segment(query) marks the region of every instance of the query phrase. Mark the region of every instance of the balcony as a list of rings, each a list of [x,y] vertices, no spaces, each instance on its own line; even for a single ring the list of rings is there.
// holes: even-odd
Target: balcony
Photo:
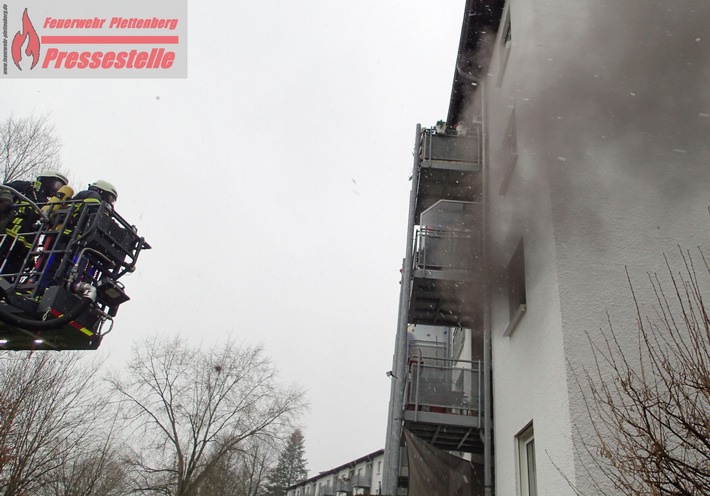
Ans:
[[[416,217],[440,200],[471,201],[479,201],[481,186],[481,149],[480,126],[476,125],[468,131],[466,135],[451,135],[439,133],[432,129],[428,129],[422,132],[420,142],[419,156],[420,170]]]
[[[368,471],[366,474],[358,474],[353,476],[351,480],[351,484],[353,488],[371,488],[372,473]]]
[[[421,438],[438,448],[449,451],[479,452],[483,447],[477,432],[482,426],[482,370],[480,361],[467,361],[421,356],[410,357],[404,401],[404,414],[405,426]]]
[[[481,253],[481,205],[476,203],[451,201],[439,201],[422,214],[422,221],[426,223],[417,230],[414,244],[412,262],[412,289],[409,312],[409,323],[420,324],[461,327],[476,327],[482,314]]]
[[[353,487],[352,483],[350,479],[337,479],[335,486],[335,493],[350,493]]]
[[[318,489],[317,494],[319,496],[335,496],[335,490],[329,485],[327,486],[322,486]]]

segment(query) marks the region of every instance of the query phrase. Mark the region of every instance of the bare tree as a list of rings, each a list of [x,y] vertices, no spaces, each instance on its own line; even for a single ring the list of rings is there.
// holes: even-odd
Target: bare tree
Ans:
[[[695,258],[703,263],[698,270],[690,253],[681,251],[682,270],[676,272],[666,257],[668,277],[665,283],[657,274],[649,274],[649,283],[655,297],[653,314],[643,315],[632,280],[627,274],[636,309],[639,344],[636,352],[632,353],[617,340],[611,321],[601,345],[590,340],[595,366],[590,369],[576,372],[578,385],[585,395],[586,412],[595,434],[590,438],[581,436],[581,451],[592,463],[586,475],[595,494],[652,495],[691,495],[710,494],[710,320],[703,296],[708,287],[710,268],[702,251]]]
[[[221,461],[213,465],[199,489],[201,494],[207,494],[211,496],[261,496],[265,494],[267,476],[276,459],[277,451],[272,439],[254,436],[240,444],[239,448],[230,451],[222,457]]]
[[[174,496],[193,496],[214,467],[230,453],[255,436],[266,437],[278,435],[286,425],[290,425],[305,406],[303,392],[294,386],[284,387],[277,383],[275,369],[260,347],[241,347],[231,341],[208,349],[190,347],[182,338],[163,339],[153,338],[134,347],[133,358],[129,361],[127,378],[113,378],[112,384],[124,399],[132,419],[136,422],[138,447],[134,456],[134,492],[142,494],[162,494]]]
[[[85,440],[79,445],[62,453],[59,465],[47,473],[47,483],[37,496],[121,496],[127,493],[127,473],[125,459],[121,454],[115,439],[115,430],[117,426],[116,421],[101,423],[89,438]]]
[[[242,453],[237,467],[236,488],[235,496],[260,496],[264,494],[265,490],[266,482],[269,471],[275,461],[277,456],[277,452],[271,442],[258,442],[250,443]]]
[[[50,123],[47,115],[37,117],[33,116],[22,118],[9,117],[5,122],[0,125],[0,164],[3,183],[19,179],[32,179],[40,172],[47,169],[61,169],[60,152],[61,144],[54,128]]]
[[[37,494],[47,485],[52,474],[73,457],[78,447],[93,435],[96,424],[101,419],[105,402],[98,392],[99,385],[94,379],[98,365],[82,359],[75,353],[64,353],[41,352],[26,354],[3,354],[0,358],[0,401],[2,416],[0,423],[0,445],[3,449],[3,456],[0,465],[0,494],[7,496]]]

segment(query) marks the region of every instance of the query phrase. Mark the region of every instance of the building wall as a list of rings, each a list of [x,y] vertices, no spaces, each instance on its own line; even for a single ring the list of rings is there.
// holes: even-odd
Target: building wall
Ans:
[[[380,455],[373,460],[373,470],[372,481],[371,494],[380,494],[380,489],[382,485],[384,470],[384,455]]]
[[[530,153],[530,130],[537,128],[537,118],[531,110],[528,96],[535,85],[526,60],[535,56],[535,18],[524,3],[509,5],[513,44],[501,79],[501,41],[493,55],[489,81],[485,89],[488,139],[490,256],[492,263],[493,289],[491,315],[493,350],[494,425],[496,493],[515,495],[518,469],[516,437],[528,424],[533,423],[537,452],[548,453],[550,458],[537,456],[538,494],[566,494],[570,491],[551,460],[567,473],[574,475],[571,453],[571,429],[568,410],[567,385],[552,210],[546,164]],[[509,337],[503,335],[510,323],[507,267],[521,238],[524,246],[526,300],[527,310]]]
[[[631,273],[643,309],[650,309],[652,296],[643,282],[646,271],[663,271],[663,252],[676,253],[679,242],[689,248],[707,245],[710,170],[710,94],[706,84],[710,77],[710,40],[704,37],[710,17],[710,4],[697,0],[681,0],[672,4],[661,0],[629,0],[622,2],[599,0],[510,0],[512,47],[501,79],[502,43],[497,44],[485,89],[488,124],[490,226],[496,290],[492,301],[496,493],[515,494],[516,464],[515,435],[532,420],[534,425],[539,494],[573,494],[562,474],[584,487],[584,460],[573,443],[592,431],[573,372],[591,364],[590,341],[600,339],[599,330],[607,328],[607,312],[623,345],[633,350],[637,333],[625,268]],[[510,337],[502,336],[509,320],[506,266],[520,237],[524,238],[527,311]],[[510,123],[514,112],[517,161],[511,168]]]

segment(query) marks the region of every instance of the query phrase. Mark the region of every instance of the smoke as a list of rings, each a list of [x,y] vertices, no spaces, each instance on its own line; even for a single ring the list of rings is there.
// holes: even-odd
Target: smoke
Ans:
[[[553,196],[561,200],[556,210],[567,226],[577,221],[576,234],[589,238],[600,231],[595,228],[609,223],[611,214],[627,206],[627,212],[641,219],[643,211],[665,213],[674,208],[681,212],[702,196],[707,196],[708,160],[710,153],[710,31],[710,4],[701,0],[683,0],[675,2],[640,0],[624,0],[613,2],[589,2],[582,10],[586,17],[561,28],[565,37],[558,37],[556,45],[539,53],[536,70],[543,74],[534,78],[542,83],[534,93],[525,95],[532,111],[527,117],[538,125],[526,127],[535,131],[527,143],[538,158],[547,161]],[[604,238],[596,238],[594,245],[603,249]],[[524,114],[525,102],[518,102],[519,114]]]
[[[710,3],[703,0],[679,0],[671,3],[663,0],[571,0],[567,1],[537,0],[532,7],[515,2],[511,4],[512,48],[500,89],[495,87],[499,76],[495,58],[488,76],[489,94],[499,94],[488,101],[491,120],[502,123],[490,144],[492,167],[502,167],[500,137],[514,108],[518,149],[517,179],[528,193],[517,205],[513,196],[500,206],[507,209],[497,220],[499,230],[519,231],[529,205],[522,203],[549,190],[556,224],[571,230],[569,234],[603,252],[610,248],[610,238],[623,236],[629,226],[644,218],[669,218],[669,212],[683,213],[696,208],[707,198],[710,144]],[[492,34],[486,33],[475,60],[489,59]],[[475,94],[466,104],[467,121],[481,112]],[[499,183],[491,184],[490,195],[498,195]]]
[[[489,221],[496,243],[491,254],[499,268],[506,265],[520,235],[525,238],[527,293],[530,305],[518,338],[544,341],[561,319],[562,355],[540,345],[551,361],[564,358],[578,365],[589,361],[585,330],[593,337],[606,323],[607,310],[622,344],[633,349],[634,323],[623,267],[628,266],[632,275],[656,270],[662,263],[662,251],[672,251],[678,243],[691,247],[707,243],[707,210],[710,175],[710,3],[705,0],[531,0],[511,0],[512,50],[499,88],[498,58],[493,57],[487,88],[487,110],[490,128],[491,184],[489,194],[493,212]],[[504,136],[512,114],[516,125],[517,161],[510,186],[503,199],[498,193],[505,164]],[[568,383],[571,421],[584,421],[582,402]],[[491,281],[493,291],[503,292],[505,274],[500,274],[500,281]],[[636,292],[642,306],[653,299],[647,291]]]
[[[487,262],[492,262],[487,285],[493,300],[494,334],[499,335],[508,282],[505,268],[521,235],[525,240],[525,283],[530,305],[516,338],[535,343],[522,360],[538,360],[546,352],[545,364],[530,363],[530,370],[550,372],[556,360],[585,363],[589,355],[585,334],[605,325],[606,311],[624,325],[618,326],[622,340],[635,335],[623,326],[636,320],[623,306],[628,298],[623,265],[652,271],[662,252],[682,242],[691,246],[707,242],[707,206],[710,196],[710,1],[700,0],[510,0],[512,49],[502,78],[495,51],[485,87],[490,173],[488,197],[492,212],[488,223],[494,239]],[[501,183],[507,163],[506,135],[512,120],[518,158],[506,196],[501,196]],[[480,89],[466,102],[464,115],[469,123],[482,113]],[[486,33],[472,64],[489,59],[494,42],[491,33]],[[568,400],[572,423],[579,418],[582,405],[572,391],[553,397]],[[542,376],[531,379],[531,403],[539,401],[532,395],[550,386]],[[506,342],[499,349],[506,358],[516,358],[511,349]],[[564,351],[558,357],[555,339],[559,337]],[[458,299],[473,300],[476,295],[471,291]],[[564,420],[565,414],[552,413],[552,417]],[[694,226],[701,214],[706,222]],[[504,371],[497,380],[507,380]],[[557,335],[556,326],[565,325]]]

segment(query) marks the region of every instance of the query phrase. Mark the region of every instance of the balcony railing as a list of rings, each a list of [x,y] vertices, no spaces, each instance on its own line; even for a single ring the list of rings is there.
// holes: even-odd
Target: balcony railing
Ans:
[[[365,474],[358,474],[353,476],[351,480],[351,484],[353,488],[367,488],[371,487],[372,473],[368,472]]]
[[[409,369],[405,393],[405,410],[414,411],[414,420],[417,421],[417,412],[428,412],[454,415],[479,416],[482,410],[482,370],[480,361],[468,361],[420,356],[411,357],[409,364]]]
[[[336,483],[335,487],[335,491],[338,493],[344,493],[342,492],[348,493],[352,491],[352,484],[351,480],[345,480],[339,479]]]
[[[418,270],[440,270],[445,269],[472,270],[477,268],[479,264],[478,258],[479,250],[478,235],[472,232],[451,230],[433,229],[422,227],[416,233],[413,262],[413,269]]]
[[[481,131],[479,125],[473,125],[466,134],[454,135],[441,133],[437,133],[434,129],[426,129],[422,135],[421,148],[421,156],[422,161],[425,166],[431,166],[439,162],[455,163],[459,162],[480,164],[481,143]]]

